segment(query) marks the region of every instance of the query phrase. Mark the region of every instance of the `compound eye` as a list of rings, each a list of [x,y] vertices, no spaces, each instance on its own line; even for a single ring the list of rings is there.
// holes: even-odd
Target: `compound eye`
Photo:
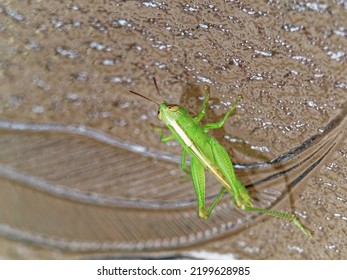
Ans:
[[[167,109],[172,112],[174,112],[178,111],[179,107],[180,106],[173,104],[171,104],[167,106]]]
[[[157,115],[159,120],[162,120],[161,116],[161,112],[159,111],[158,110],[158,115]]]

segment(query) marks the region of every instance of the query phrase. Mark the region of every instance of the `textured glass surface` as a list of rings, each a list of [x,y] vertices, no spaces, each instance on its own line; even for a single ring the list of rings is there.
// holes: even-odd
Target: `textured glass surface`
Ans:
[[[0,258],[187,258],[294,259],[346,259],[347,185],[346,99],[347,93],[347,5],[342,1],[311,2],[283,1],[264,1],[257,4],[251,1],[169,1],[8,1],[0,4]],[[156,77],[162,96],[169,102],[183,105],[195,116],[202,106],[203,84],[210,84],[211,98],[204,123],[218,121],[241,93],[244,99],[224,127],[210,133],[224,145],[235,164],[237,175],[248,188],[255,205],[279,211],[294,213],[314,235],[308,240],[288,221],[254,213],[248,213],[235,209],[230,198],[226,195],[207,221],[198,219],[196,199],[191,181],[179,168],[181,149],[176,142],[165,145],[161,143],[155,127],[161,126],[155,105],[128,92],[132,90],[159,101],[151,77]],[[207,175],[206,202],[211,203],[221,187],[213,177]]]

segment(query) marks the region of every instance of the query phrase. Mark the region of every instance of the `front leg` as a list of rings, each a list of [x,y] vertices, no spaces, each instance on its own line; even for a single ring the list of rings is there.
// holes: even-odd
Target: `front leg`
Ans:
[[[165,137],[163,135],[163,130],[161,128],[157,127],[153,128],[157,131],[158,131],[160,137],[160,141],[165,144],[166,143],[170,141],[175,140],[175,138],[173,134],[170,135]]]
[[[210,123],[203,126],[205,132],[206,132],[210,129],[215,129],[223,127],[223,126],[226,121],[236,108],[239,103],[242,99],[242,96],[238,96],[237,100],[236,101],[233,105],[227,112],[224,116],[222,120],[218,122],[214,123]]]
[[[208,85],[205,85],[204,89],[205,93],[205,97],[204,97],[202,109],[198,116],[193,119],[197,122],[197,123],[201,121],[205,115],[206,113],[206,108],[210,95],[210,89]]]

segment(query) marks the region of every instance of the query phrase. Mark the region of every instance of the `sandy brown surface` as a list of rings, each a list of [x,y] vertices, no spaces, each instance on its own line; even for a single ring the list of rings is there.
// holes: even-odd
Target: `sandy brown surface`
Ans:
[[[290,1],[280,4],[262,0],[257,6],[251,1],[193,1],[110,1],[1,1],[0,6],[0,258],[10,259],[75,258],[229,258],[252,259],[347,259],[347,142],[346,138],[347,54],[347,5],[342,1],[300,2]],[[226,148],[236,165],[237,176],[248,186],[255,205],[281,211],[294,213],[314,235],[308,240],[289,222],[276,218],[235,210],[226,196],[207,222],[197,218],[195,196],[191,181],[185,177],[178,164],[181,150],[177,144],[163,145],[153,127],[160,126],[155,105],[128,92],[134,90],[158,100],[152,80],[153,75],[157,80],[162,96],[169,102],[182,104],[194,115],[201,109],[204,83],[211,85],[211,98],[205,123],[218,121],[241,93],[243,101],[223,128],[212,133]],[[220,186],[214,179],[207,176],[207,204],[218,193]]]

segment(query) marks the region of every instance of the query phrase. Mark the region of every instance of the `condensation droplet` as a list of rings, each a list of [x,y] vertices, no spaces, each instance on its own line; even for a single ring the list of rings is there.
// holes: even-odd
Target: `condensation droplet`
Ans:
[[[32,112],[36,114],[42,114],[45,110],[43,106],[37,105],[33,105],[32,108]]]
[[[76,93],[72,92],[68,92],[66,95],[66,98],[71,101],[76,101],[81,97]]]
[[[75,59],[77,56],[76,52],[75,52],[72,50],[66,49],[62,47],[57,47],[59,48],[56,48],[57,53],[64,57],[69,57],[67,58]]]

